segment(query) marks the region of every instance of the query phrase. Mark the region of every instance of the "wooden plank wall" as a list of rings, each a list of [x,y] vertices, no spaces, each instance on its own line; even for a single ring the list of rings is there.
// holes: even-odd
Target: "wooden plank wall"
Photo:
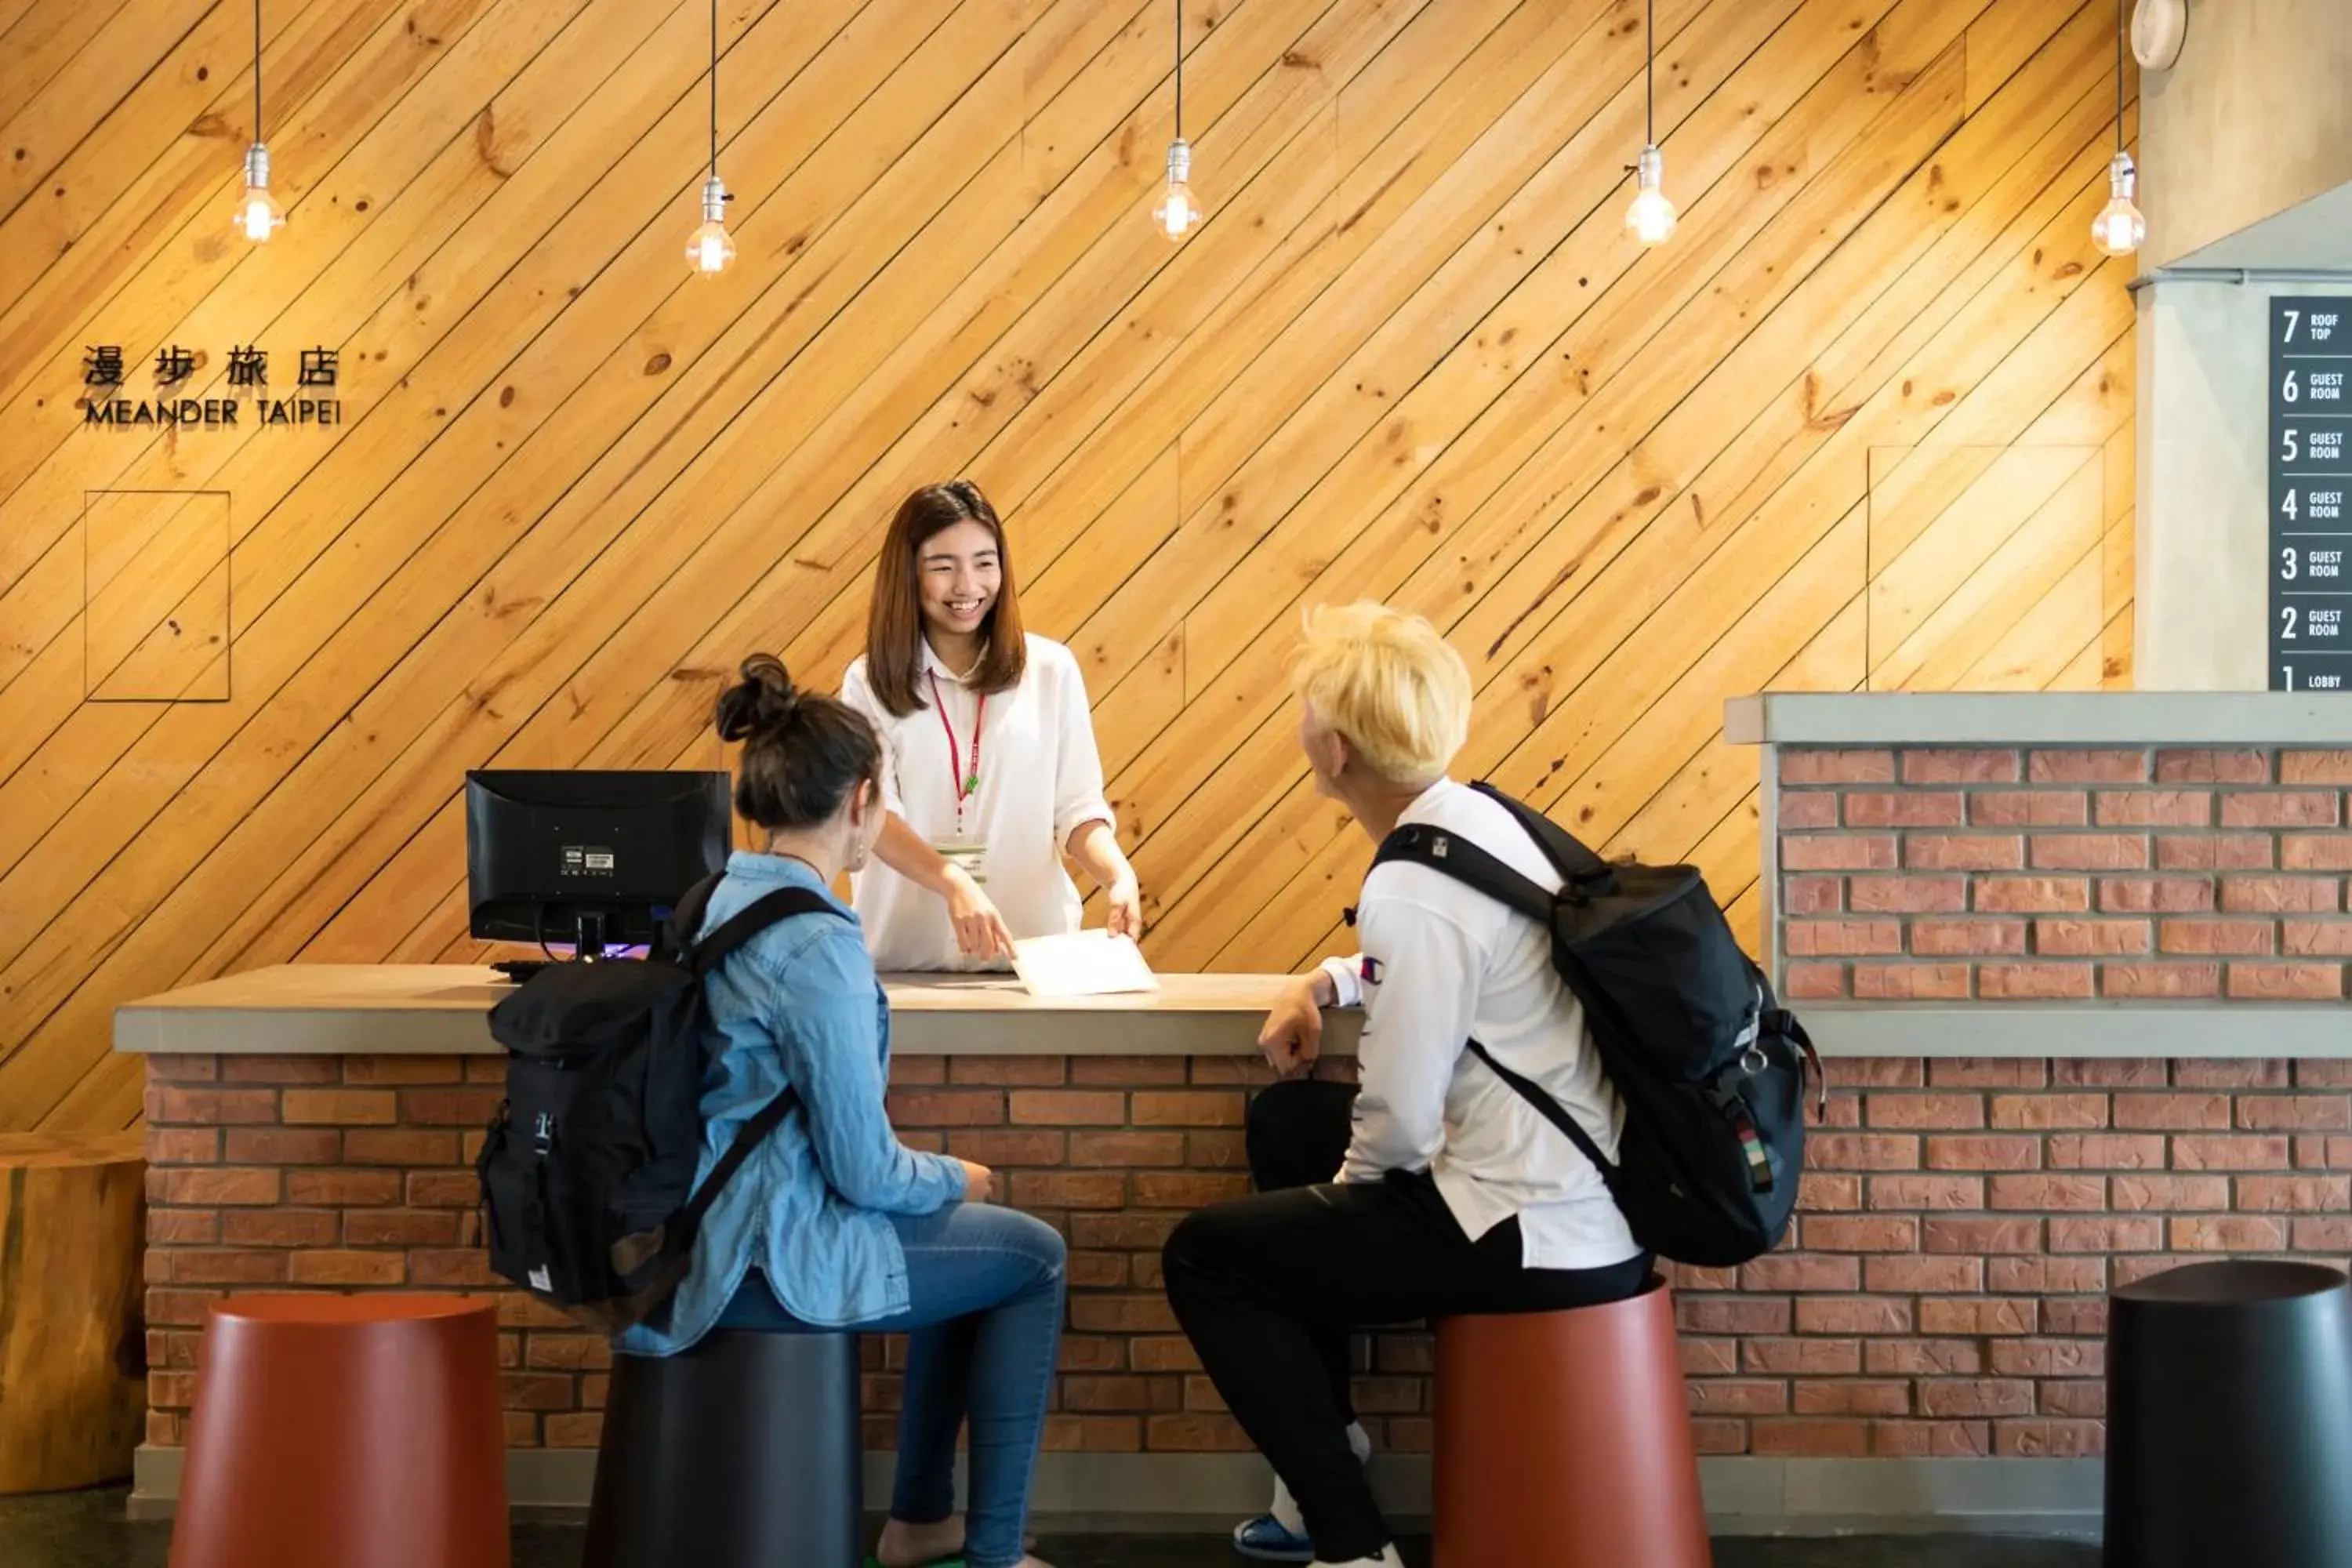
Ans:
[[[234,967],[463,956],[463,767],[715,764],[705,718],[722,672],[756,647],[829,681],[856,647],[876,537],[903,490],[961,472],[979,479],[1010,518],[1034,626],[1079,649],[1163,968],[1286,968],[1332,944],[1366,847],[1301,782],[1281,669],[1303,603],[1379,595],[1438,618],[1483,682],[1466,773],[1492,774],[1609,844],[1697,859],[1751,932],[1759,856],[1754,758],[1716,741],[1723,697],[1759,687],[2088,686],[2129,680],[2131,272],[2088,245],[2114,131],[2108,0],[1659,0],[1658,121],[1681,232],[1645,254],[1621,229],[1643,117],[1641,0],[1198,0],[1185,9],[1186,108],[1211,223],[1180,248],[1147,224],[1172,110],[1167,0],[722,0],[720,132],[741,261],[718,281],[690,280],[680,258],[704,160],[707,10],[681,0],[265,0],[267,128],[291,222],[266,248],[231,240],[226,221],[251,121],[248,9],[204,0],[0,0],[0,1127],[122,1125],[139,1113],[138,1068],[106,1053],[110,1005]],[[345,422],[330,429],[143,434],[81,428],[83,346],[118,342],[135,368],[173,342],[203,353],[198,396],[240,342],[341,347]],[[227,528],[202,497],[83,528],[86,490],[226,491]],[[85,700],[123,671],[183,684],[183,702]]]

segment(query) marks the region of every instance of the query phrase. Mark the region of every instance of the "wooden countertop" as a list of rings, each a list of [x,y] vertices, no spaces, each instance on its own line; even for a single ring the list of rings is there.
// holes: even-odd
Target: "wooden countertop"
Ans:
[[[475,966],[292,964],[246,972],[122,1005],[115,1014],[114,1049],[125,1053],[239,1054],[461,1054],[496,1051],[486,1024],[490,1006],[513,989],[492,970]],[[1036,999],[1009,974],[887,975],[883,981],[893,1009],[893,1048],[901,1054],[1184,1055],[1255,1054],[1256,1031],[1283,979],[1273,975],[1170,973],[1156,992],[1080,998]],[[1341,1054],[1354,1050],[1359,1025],[1354,1014],[1334,1013],[1326,1045]]]

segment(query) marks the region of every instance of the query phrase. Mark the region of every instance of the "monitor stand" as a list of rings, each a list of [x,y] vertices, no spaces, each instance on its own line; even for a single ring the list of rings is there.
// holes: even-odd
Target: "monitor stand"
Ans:
[[[577,916],[573,961],[590,963],[600,962],[605,953],[605,915],[599,911],[585,911]]]

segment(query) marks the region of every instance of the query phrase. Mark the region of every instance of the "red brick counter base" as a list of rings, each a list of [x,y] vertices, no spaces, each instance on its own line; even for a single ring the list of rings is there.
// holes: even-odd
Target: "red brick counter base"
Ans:
[[[1778,749],[1779,952],[1790,1000],[2010,1002],[2094,999],[2333,1000],[2345,996],[2352,921],[2345,918],[2352,851],[2345,796],[2352,779],[2352,752],[2284,749]]]
[[[2100,1452],[2105,1289],[2178,1261],[2227,1253],[2295,1255],[2341,1266],[2352,1238],[2352,1061],[1845,1059],[1830,1063],[1834,1088],[1790,1248],[1735,1272],[1680,1271],[1682,1343],[1703,1452],[1780,1456],[2074,1456]],[[498,1058],[201,1057],[149,1058],[149,1442],[181,1444],[206,1304],[238,1288],[498,1289],[474,1247],[474,1142],[497,1098]],[[898,1062],[893,1113],[910,1142],[982,1161],[1003,1172],[1009,1201],[1055,1222],[1071,1241],[1071,1319],[1047,1445],[1058,1450],[1192,1452],[1246,1447],[1176,1330],[1160,1292],[1158,1247],[1183,1212],[1246,1190],[1241,1129],[1246,1089],[1264,1070],[1236,1058],[921,1058]],[[516,1293],[499,1292],[509,1446],[590,1447],[598,1437],[609,1357],[604,1343]],[[1430,1447],[1427,1340],[1402,1332],[1366,1343],[1357,1399],[1378,1442],[1391,1451]],[[897,1380],[874,1343],[867,1392],[870,1447],[887,1448]]]

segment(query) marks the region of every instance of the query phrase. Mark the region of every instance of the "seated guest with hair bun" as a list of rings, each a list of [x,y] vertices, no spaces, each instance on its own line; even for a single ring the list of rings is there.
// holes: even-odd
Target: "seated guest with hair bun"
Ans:
[[[814,912],[787,917],[760,932],[706,980],[709,1011],[718,1028],[701,1100],[706,1123],[699,1181],[757,1110],[791,1087],[801,1101],[722,1190],[696,1238],[689,1272],[662,1316],[623,1335],[622,1350],[660,1355],[684,1351],[714,1329],[798,1332],[851,1331],[909,1332],[895,1494],[877,1554],[884,1568],[910,1568],[959,1555],[972,1568],[1046,1568],[1024,1547],[1028,1496],[1057,1357],[1066,1257],[1061,1237],[1036,1218],[987,1204],[992,1173],[979,1164],[908,1149],[891,1131],[885,1107],[890,1016],[854,914],[835,901],[839,917]],[[735,803],[762,847],[733,855],[706,909],[706,932],[770,892],[793,886],[825,894],[840,875],[864,868],[884,824],[881,746],[866,719],[835,699],[798,690],[779,659],[758,654],[717,704],[719,735],[740,745]],[[954,1468],[959,1431],[970,1418],[970,1523],[954,1512]]]

